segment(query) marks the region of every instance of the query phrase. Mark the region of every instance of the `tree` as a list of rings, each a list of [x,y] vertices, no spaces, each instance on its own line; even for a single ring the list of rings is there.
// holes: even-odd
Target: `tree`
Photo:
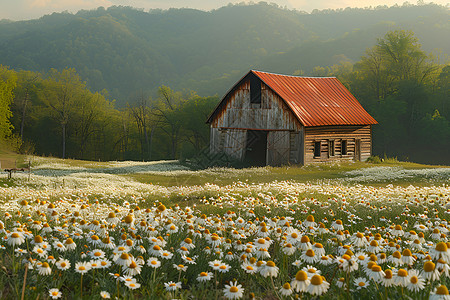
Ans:
[[[52,113],[52,117],[61,125],[62,148],[62,158],[66,158],[66,133],[67,127],[71,119],[75,114],[77,105],[83,96],[85,88],[85,83],[81,81],[75,70],[70,68],[67,68],[60,72],[54,69],[49,72],[49,76],[45,83],[44,87],[40,92],[40,96]]]
[[[169,137],[171,143],[170,146],[170,157],[175,160],[179,144],[180,131],[183,124],[179,114],[181,108],[186,101],[179,92],[175,92],[168,87],[163,86],[158,89],[159,97],[158,101],[156,104],[153,113],[158,119],[159,128]]]
[[[12,103],[13,99],[13,93],[15,86],[16,88],[17,77],[15,72],[1,65],[0,66],[0,141],[11,135],[13,127],[10,122],[10,118],[12,115],[10,108],[10,104]]]

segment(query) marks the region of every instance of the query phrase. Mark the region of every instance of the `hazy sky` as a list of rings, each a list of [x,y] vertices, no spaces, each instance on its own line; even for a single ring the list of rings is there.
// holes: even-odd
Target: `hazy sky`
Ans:
[[[50,14],[53,12],[69,11],[74,13],[82,9],[93,9],[100,6],[107,7],[114,5],[130,6],[147,10],[153,8],[159,8],[166,9],[172,7],[180,8],[185,7],[207,10],[215,9],[230,3],[234,3],[245,2],[241,0],[143,0],[0,0],[0,19],[21,20],[38,18],[46,14]],[[295,9],[309,12],[314,9],[338,8],[353,7],[365,7],[383,5],[391,6],[397,3],[401,5],[406,1],[388,0],[274,0],[270,1],[265,1],[271,3],[276,3],[281,6],[286,6],[291,9]],[[431,2],[448,6],[449,0],[435,0]],[[410,1],[410,3],[416,4],[415,0]],[[432,1],[424,1],[427,3]],[[260,2],[258,0],[253,2]]]

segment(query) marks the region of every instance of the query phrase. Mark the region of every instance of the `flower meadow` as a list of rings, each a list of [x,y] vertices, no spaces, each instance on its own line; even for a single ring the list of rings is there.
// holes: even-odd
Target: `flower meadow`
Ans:
[[[62,178],[18,175],[14,185],[0,187],[0,265],[0,299],[98,299],[107,298],[130,299],[349,299],[450,299],[450,242],[448,238],[450,209],[450,187],[446,184],[435,186],[373,186],[332,181],[312,184],[289,181],[275,181],[263,184],[238,181],[230,185],[219,186],[212,183],[200,186],[163,187],[135,182],[116,175],[88,175],[79,173]]]

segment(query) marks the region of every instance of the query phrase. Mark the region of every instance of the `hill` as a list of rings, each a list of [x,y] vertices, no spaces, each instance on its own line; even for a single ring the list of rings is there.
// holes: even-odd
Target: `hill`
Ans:
[[[357,61],[367,48],[372,46],[386,31],[398,28],[413,30],[427,51],[438,49],[445,54],[450,53],[450,44],[442,37],[450,36],[449,11],[444,7],[432,4],[419,6],[381,7],[374,9],[353,9],[317,11],[310,14],[285,9],[264,3],[250,5],[231,5],[208,12],[190,9],[153,10],[148,12],[127,7],[100,8],[90,11],[80,11],[76,14],[56,13],[35,20],[14,22],[3,20],[0,24],[0,64],[7,65],[11,68],[45,72],[52,68],[74,67],[91,89],[98,91],[106,89],[119,105],[123,105],[131,95],[141,92],[154,92],[158,86],[167,85],[177,89],[195,90],[201,95],[221,95],[250,68],[291,74],[300,69],[309,75],[315,66],[323,66],[338,63],[343,60]]]

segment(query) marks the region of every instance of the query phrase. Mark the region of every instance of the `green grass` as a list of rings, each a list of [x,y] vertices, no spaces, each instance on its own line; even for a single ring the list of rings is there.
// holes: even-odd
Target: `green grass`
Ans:
[[[261,171],[261,168],[254,169],[252,168],[242,169],[234,174],[232,171],[228,172],[221,172],[207,173],[202,171],[192,172],[188,174],[184,173],[177,174],[172,172],[170,176],[159,175],[150,173],[130,174],[122,175],[140,182],[164,186],[197,185],[203,185],[207,183],[213,183],[222,186],[228,185],[238,181],[244,181],[250,184],[265,183],[276,181],[292,180],[298,182],[312,182],[320,180],[326,180],[337,179],[346,177],[345,172],[365,168],[385,166],[388,167],[400,167],[406,169],[413,169],[438,168],[444,166],[433,166],[407,162],[386,161],[381,163],[374,163],[360,162],[333,164],[324,164],[301,166],[265,167],[266,172]],[[395,180],[389,183],[401,185],[420,184],[430,184],[422,179],[414,178],[407,178],[409,179]],[[373,183],[376,185],[384,185],[387,183]]]

